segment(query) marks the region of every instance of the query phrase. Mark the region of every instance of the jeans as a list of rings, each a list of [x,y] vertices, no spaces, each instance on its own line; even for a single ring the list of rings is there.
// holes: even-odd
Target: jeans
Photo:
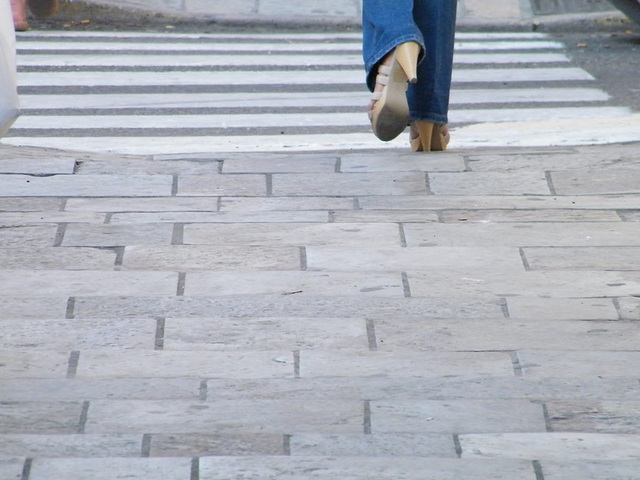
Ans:
[[[423,49],[418,67],[418,83],[409,85],[407,94],[411,120],[421,120],[447,124],[452,72],[457,0],[363,0],[363,54],[367,78],[367,86],[372,92],[375,87],[378,65],[386,54],[402,43],[412,41],[419,43]]]

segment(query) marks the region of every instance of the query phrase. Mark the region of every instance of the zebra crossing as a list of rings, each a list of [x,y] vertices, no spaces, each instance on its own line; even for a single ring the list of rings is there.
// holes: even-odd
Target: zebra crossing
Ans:
[[[142,154],[218,152],[297,151],[337,149],[368,149],[406,147],[408,133],[389,143],[380,142],[371,134],[365,110],[370,95],[364,86],[360,38],[358,33],[312,34],[177,34],[94,32],[30,32],[18,35],[18,78],[23,114],[5,139],[5,143],[80,150]],[[457,39],[450,117],[454,146],[517,144],[571,143],[571,124],[579,125],[582,136],[595,143],[591,132],[584,132],[585,122],[604,119],[623,125],[632,114],[627,107],[611,106],[610,97],[587,71],[572,66],[563,44],[539,33],[459,33]],[[539,134],[548,124],[556,137]]]

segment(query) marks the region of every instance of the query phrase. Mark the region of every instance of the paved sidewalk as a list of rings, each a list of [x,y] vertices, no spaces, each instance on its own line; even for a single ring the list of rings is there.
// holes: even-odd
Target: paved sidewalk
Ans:
[[[224,23],[261,24],[277,23],[286,25],[313,24],[326,26],[334,24],[359,25],[361,20],[362,0],[328,0],[320,2],[309,0],[239,0],[232,2],[221,0],[83,0],[87,3],[99,5],[174,15],[201,20],[214,20]],[[459,28],[530,28],[541,23],[562,23],[619,20],[624,17],[605,0],[459,0]]]
[[[403,151],[270,155],[115,156],[0,146],[0,478],[28,480],[104,480],[353,479],[578,480],[640,479],[640,350],[640,181],[639,144],[578,148],[452,151],[446,154],[416,155]]]

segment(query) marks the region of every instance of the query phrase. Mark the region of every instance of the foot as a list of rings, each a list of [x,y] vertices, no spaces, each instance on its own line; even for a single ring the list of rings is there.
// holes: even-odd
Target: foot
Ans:
[[[388,141],[392,140],[402,133],[408,124],[409,118],[409,108],[406,94],[408,83],[414,83],[418,80],[416,71],[420,47],[416,42],[408,42],[398,46],[383,58],[378,68],[375,86],[368,109],[368,113],[374,134],[382,141]]]
[[[35,16],[39,18],[45,18],[49,17],[53,15],[57,12],[59,5],[59,0],[27,0],[27,4],[31,12]]]
[[[383,58],[380,64],[377,79],[375,86],[374,91],[369,104],[367,108],[367,112],[370,118],[370,120],[376,103],[381,97],[386,84],[380,83],[383,78],[388,76],[380,72],[380,66],[390,67],[392,63],[393,59],[393,52],[390,52]]]
[[[410,123],[410,136],[411,148],[415,152],[445,151],[450,141],[450,134],[447,125],[423,121],[416,121]]]
[[[29,29],[29,26],[27,20],[27,13],[26,0],[11,0],[11,7],[13,18],[14,27],[15,31],[25,31]]]

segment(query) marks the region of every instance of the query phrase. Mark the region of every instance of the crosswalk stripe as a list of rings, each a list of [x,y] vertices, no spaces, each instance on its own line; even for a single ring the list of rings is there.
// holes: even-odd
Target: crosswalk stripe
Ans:
[[[103,55],[85,54],[69,55],[32,54],[19,56],[18,67],[153,67],[157,68],[174,67],[220,67],[255,66],[268,67],[301,66],[307,67],[330,66],[336,67],[341,66],[362,68],[363,62],[360,55],[307,55],[243,55],[239,56],[225,55],[197,55],[175,56],[147,54],[141,57],[132,55]],[[525,64],[548,63],[565,63],[569,61],[567,55],[554,53],[482,54],[457,54],[456,59],[456,64]]]
[[[330,51],[350,51],[361,52],[361,43],[331,43],[312,44],[298,43],[294,44],[286,43],[224,43],[220,42],[210,43],[174,43],[118,42],[100,43],[88,42],[80,44],[74,44],[66,42],[58,42],[54,43],[30,41],[19,45],[19,53],[26,53],[34,51],[79,51],[90,50],[96,52],[120,52],[125,51],[151,52],[155,51],[172,52],[219,52],[223,53],[289,51],[297,52]],[[564,48],[562,43],[554,41],[487,41],[455,42],[455,51],[494,51],[517,50],[558,50]]]
[[[125,32],[31,32],[18,35],[19,81],[23,114],[4,142],[62,148],[144,154],[243,151],[279,151],[406,147],[407,133],[390,143],[379,142],[371,133],[364,110],[370,95],[364,86],[360,33],[332,34],[149,34]],[[460,33],[457,37],[450,119],[452,128],[492,121],[512,126],[522,122],[564,122],[576,119],[627,118],[631,112],[625,107],[608,106],[609,95],[594,85],[594,78],[584,70],[572,66],[562,44],[541,33]]]
[[[143,109],[151,111],[161,109],[205,109],[220,108],[224,109],[275,108],[319,108],[352,107],[362,110],[368,101],[370,94],[365,91],[360,92],[315,92],[311,94],[306,92],[292,93],[283,92],[271,93],[161,93],[109,94],[108,107],[105,107],[105,94],[95,94],[69,95],[21,95],[21,103],[23,110],[73,109],[77,111],[87,109]],[[528,103],[605,102],[611,97],[605,92],[596,88],[511,88],[507,89],[470,89],[452,90],[451,97],[451,105]]]
[[[15,127],[25,129],[49,129],[53,124],[59,129],[85,129],[89,126],[93,129],[193,129],[264,128],[276,126],[283,127],[369,127],[368,118],[364,112],[356,113],[336,113],[328,114],[308,113],[301,114],[283,113],[256,114],[194,115],[113,115],[87,116],[82,115],[61,117],[51,116],[27,116],[17,120]],[[630,112],[627,107],[568,107],[563,108],[478,109],[474,110],[454,110],[450,116],[451,123],[476,123],[491,118],[493,122],[536,121],[574,118],[578,116],[583,119],[591,118],[627,116]]]
[[[231,38],[252,41],[263,39],[298,40],[311,41],[326,41],[349,40],[360,41],[363,36],[359,33],[261,33],[172,33],[168,34],[160,33],[110,31],[106,32],[95,31],[81,32],[68,30],[70,31],[38,31],[20,32],[16,35],[21,39],[42,38],[49,39],[56,38],[75,39],[80,38],[84,39],[101,38],[113,39],[126,38],[151,40],[156,39],[165,39],[169,36],[175,40],[193,40]],[[540,40],[549,38],[548,34],[535,32],[456,32],[456,40],[507,40],[511,39],[526,40]]]
[[[285,71],[281,70],[265,71],[220,71],[204,72],[200,71],[178,72],[173,71],[159,72],[57,72],[54,76],[49,72],[21,72],[18,76],[19,85],[48,87],[55,86],[77,87],[82,86],[111,86],[115,87],[148,86],[210,86],[231,85],[235,86],[280,85],[361,85],[364,79],[364,73],[358,70]],[[580,81],[593,80],[592,76],[580,68],[565,67],[567,68],[539,68],[534,70],[526,68],[482,69],[457,69],[453,75],[453,83],[493,83],[539,81]]]

